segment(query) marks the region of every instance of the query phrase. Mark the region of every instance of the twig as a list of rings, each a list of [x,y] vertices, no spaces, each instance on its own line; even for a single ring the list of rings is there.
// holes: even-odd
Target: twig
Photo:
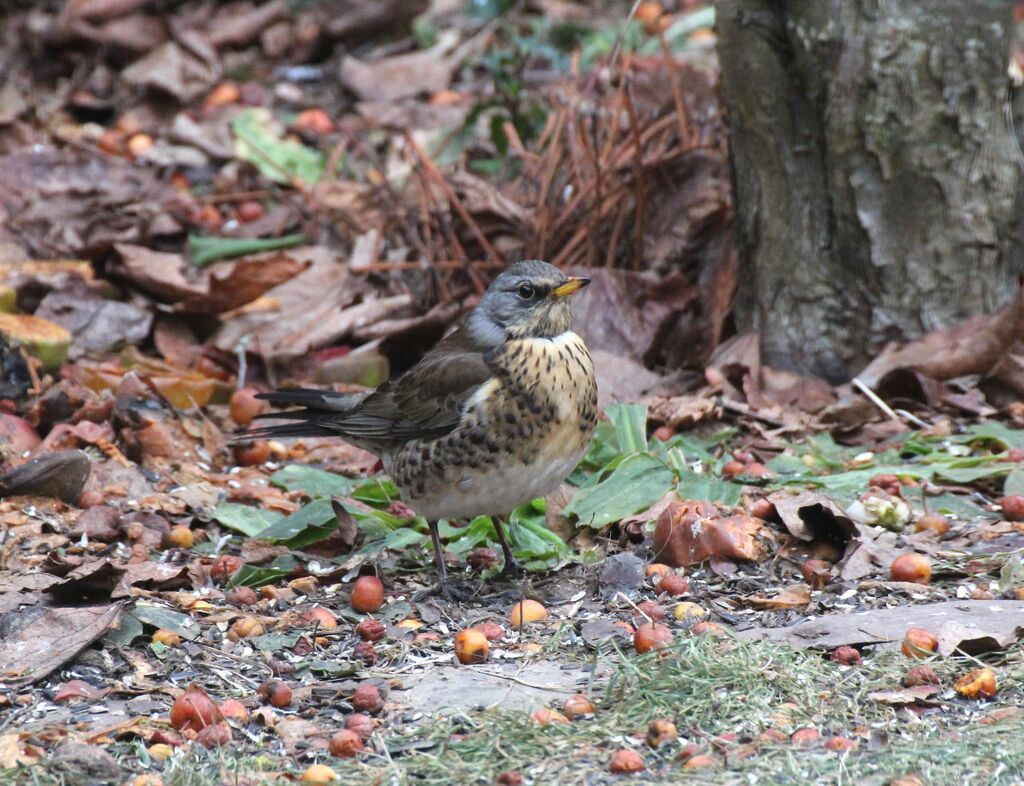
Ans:
[[[689,146],[690,137],[688,126],[688,118],[677,78],[677,73],[674,60],[671,56],[663,31],[659,30],[658,35],[659,42],[664,58],[666,69],[668,73],[672,89],[673,99],[679,124],[679,145],[683,147]]]
[[[892,409],[889,405],[876,394],[871,388],[858,378],[854,377],[851,382],[853,386],[865,395],[872,403],[892,420],[899,420],[907,422],[919,428],[930,428],[929,424],[904,410],[897,411]]]
[[[782,420],[753,410],[750,406],[739,402],[724,398],[720,398],[718,404],[722,409],[750,417],[776,427],[783,427],[787,425]]]
[[[615,599],[622,600],[624,601],[645,618],[649,623],[653,623],[653,619],[648,614],[642,610],[630,599],[623,593],[620,591],[616,593]]]
[[[641,265],[643,245],[643,225],[645,201],[645,192],[643,178],[643,148],[639,131],[639,123],[635,108],[631,88],[627,87],[625,94],[626,100],[625,104],[635,145],[634,170],[634,181],[633,185],[635,204],[634,251],[632,265],[633,269],[640,269]]]
[[[218,204],[239,202],[249,200],[260,200],[270,198],[274,193],[269,189],[234,192],[208,195],[202,198],[202,201],[207,204]]]
[[[38,375],[36,364],[38,361],[33,357],[29,355],[23,346],[19,346],[18,350],[25,364],[32,386],[28,393],[34,396],[42,393],[41,381]]]
[[[405,136],[407,143],[429,175],[436,181],[455,210],[466,223],[486,253],[492,260],[500,262],[501,258],[488,239],[431,159],[425,153],[416,142],[410,133],[406,132]]]

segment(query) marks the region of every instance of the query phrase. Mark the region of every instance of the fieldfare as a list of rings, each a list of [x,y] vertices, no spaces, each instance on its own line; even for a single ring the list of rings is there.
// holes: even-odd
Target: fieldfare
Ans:
[[[379,455],[406,502],[428,522],[443,591],[447,592],[447,574],[437,527],[438,520],[505,515],[517,506],[554,490],[578,464],[588,445],[597,419],[597,390],[591,357],[582,339],[571,330],[571,311],[566,297],[590,283],[588,278],[568,277],[549,263],[534,260],[514,264],[498,275],[468,317],[409,370],[372,391],[351,394],[305,389],[286,389],[259,395],[276,405],[303,407],[261,416],[296,421],[265,426],[246,435],[264,437],[336,436]],[[504,574],[519,571],[503,528],[496,518],[495,527],[504,556]]]

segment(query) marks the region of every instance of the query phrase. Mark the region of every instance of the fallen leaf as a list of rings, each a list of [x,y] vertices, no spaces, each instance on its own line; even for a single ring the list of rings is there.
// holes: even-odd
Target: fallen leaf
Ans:
[[[70,660],[109,630],[117,626],[122,613],[121,603],[105,603],[96,605],[83,605],[67,607],[47,607],[39,605],[0,614],[0,631],[4,631],[0,643],[0,681],[14,688],[28,685],[46,676]]]
[[[709,503],[692,500],[684,500],[669,505],[658,518],[653,535],[654,560],[676,567],[698,564],[713,556],[730,560],[758,561],[768,555],[767,547],[773,536],[761,520],[742,513],[724,516]]]
[[[159,252],[140,246],[119,243],[116,248],[121,258],[121,264],[117,271],[134,284],[163,302],[176,304],[176,311],[194,314],[217,314],[232,310],[255,300],[268,291],[292,279],[307,267],[306,263],[288,254],[276,253],[270,255],[217,263],[197,273],[182,255]]]
[[[774,610],[800,608],[806,607],[811,598],[811,589],[809,585],[801,583],[786,588],[776,595],[768,597],[759,594],[743,598],[744,602],[757,608]]]
[[[675,396],[650,396],[642,402],[648,406],[651,420],[657,423],[663,423],[678,430],[691,427],[706,420],[716,420],[721,417],[722,411],[717,402],[717,397],[712,393],[710,388],[706,388],[699,393]]]
[[[169,94],[183,104],[192,101],[210,89],[220,78],[220,65],[214,52],[205,52],[203,57],[173,41],[169,41],[130,65],[121,72],[121,79],[129,85],[155,89]]]
[[[939,685],[921,685],[912,687],[889,690],[881,690],[868,693],[867,698],[882,703],[896,705],[907,705],[923,703],[937,693],[941,693],[942,689]]]
[[[312,721],[295,717],[282,717],[275,723],[274,728],[284,747],[291,754],[312,750],[327,750],[329,733]]]
[[[153,313],[130,303],[112,300],[80,283],[67,289],[51,292],[42,299],[34,315],[52,322],[68,330],[73,337],[68,357],[73,360],[84,356],[114,351],[125,346],[142,344],[147,338],[152,325]]]
[[[321,246],[297,248],[289,252],[290,257],[309,263],[309,267],[289,280],[265,293],[277,304],[272,311],[241,312],[225,322],[211,339],[214,346],[232,352],[244,336],[250,336],[250,347],[267,359],[296,357],[304,355],[310,350],[334,343],[346,337],[356,326],[382,318],[410,304],[409,296],[379,300],[371,299],[358,304],[362,287],[355,283],[332,250]]]
[[[789,533],[800,540],[811,541],[818,539],[846,543],[857,534],[857,527],[836,502],[826,495],[815,491],[804,491],[780,490],[768,496]]]
[[[901,346],[890,343],[857,377],[868,386],[873,388],[889,373],[898,369],[909,369],[932,379],[945,380],[972,374],[987,374],[995,368],[1013,342],[1024,330],[1024,286],[1018,290],[1017,297],[995,314],[971,318],[949,329],[933,331],[918,339]]]
[[[279,20],[291,18],[291,10],[285,0],[271,0],[271,2],[247,9],[235,6],[216,16],[207,26],[210,43],[217,48],[228,47],[242,47],[255,41],[264,30]]]
[[[71,149],[45,147],[41,150],[29,149],[0,158],[0,182],[4,182],[4,192],[0,199],[4,212],[4,230],[16,236],[34,257],[70,259],[105,255],[117,243],[138,243],[151,234],[151,227],[162,216],[166,216],[166,204],[174,199],[173,188],[159,179],[154,169],[137,167],[119,158],[107,156],[100,157]]]
[[[97,688],[82,680],[75,679],[67,682],[60,685],[52,700],[56,703],[60,703],[73,699],[87,699],[93,701],[103,697],[110,692],[110,688]]]
[[[45,750],[23,741],[23,735],[15,733],[0,734],[0,769],[13,769],[17,767],[36,765],[45,755]]]
[[[898,647],[909,627],[921,627],[935,631],[951,625],[945,646],[959,645],[957,626],[966,626],[970,630],[967,641],[983,640],[990,637],[1004,648],[1024,636],[1024,601],[999,601],[948,601],[904,607],[882,608],[817,618],[787,628],[753,628],[737,632],[741,638],[782,640],[798,647],[831,650],[844,645],[856,646],[871,645]]]
[[[117,567],[109,559],[100,559],[86,563],[68,573],[59,583],[52,586],[47,590],[54,598],[71,602],[86,600],[94,600],[110,598],[113,590],[125,572],[124,568]]]
[[[448,87],[454,72],[460,61],[446,56],[458,38],[448,32],[437,45],[429,49],[365,62],[348,55],[343,58],[338,72],[341,83],[362,100],[391,102],[405,98],[432,94]]]

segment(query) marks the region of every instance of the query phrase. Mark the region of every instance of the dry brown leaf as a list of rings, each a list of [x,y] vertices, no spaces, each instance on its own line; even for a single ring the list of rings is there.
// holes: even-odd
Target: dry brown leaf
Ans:
[[[781,640],[798,647],[831,650],[840,646],[885,645],[898,648],[909,626],[919,626],[933,631],[951,625],[948,642],[953,642],[959,634],[952,633],[960,625],[967,625],[973,629],[963,641],[980,641],[989,636],[1005,648],[1024,636],[1024,601],[995,600],[991,601],[958,600],[915,605],[910,610],[907,606],[873,609],[811,619],[794,626],[782,628],[752,628],[737,633],[743,638]]]
[[[176,42],[169,41],[133,63],[121,72],[121,79],[131,86],[157,89],[173,96],[182,103],[187,103],[199,97],[213,86],[220,78],[221,70],[219,62],[215,56],[210,58],[206,52],[202,59],[191,49],[187,49]]]
[[[44,677],[74,657],[95,640],[117,625],[122,611],[121,603],[105,603],[96,605],[44,608],[36,607],[8,612],[3,617],[5,635],[0,644],[0,680],[9,685],[19,687],[30,684]]]
[[[652,421],[663,423],[677,429],[688,428],[706,420],[720,419],[722,411],[717,402],[717,398],[709,387],[698,393],[675,396],[653,396],[643,400],[649,409],[649,416]]]
[[[85,699],[93,701],[103,697],[110,692],[110,688],[98,688],[84,681],[75,679],[62,684],[53,698],[54,703],[59,703],[73,699]]]
[[[303,271],[308,265],[288,253],[278,253],[216,263],[200,271],[194,271],[181,255],[159,252],[140,246],[118,243],[117,250],[121,256],[120,273],[134,284],[163,302],[175,303],[177,311],[190,314],[218,314],[238,308],[255,300],[271,289],[288,281]]]
[[[770,597],[766,597],[760,594],[743,598],[744,602],[758,608],[770,610],[804,608],[811,600],[811,589],[809,585],[801,583],[786,588],[776,595]]]
[[[450,35],[431,49],[365,62],[351,56],[344,56],[338,72],[341,83],[362,100],[373,101],[395,101],[420,95],[430,95],[448,87],[460,60],[446,56],[453,42]]]
[[[773,537],[762,521],[745,514],[723,516],[711,505],[703,501],[684,500],[669,505],[659,516],[653,536],[655,560],[676,567],[698,564],[713,556],[730,560],[758,561],[768,554],[767,545]]]
[[[945,380],[972,374],[986,374],[994,369],[1024,329],[1024,288],[1020,288],[1016,298],[995,314],[971,318],[949,329],[934,331],[917,340],[901,346],[890,344],[857,377],[870,387],[875,387],[888,373],[898,369],[909,369],[932,379]]]
[[[912,687],[889,690],[880,690],[869,693],[867,697],[871,700],[887,704],[900,705],[907,705],[921,703],[929,699],[935,694],[943,691],[940,685],[921,685]]]
[[[45,751],[38,747],[25,742],[22,735],[17,733],[0,734],[0,769],[12,769],[22,766],[30,766],[38,763],[45,755]]]

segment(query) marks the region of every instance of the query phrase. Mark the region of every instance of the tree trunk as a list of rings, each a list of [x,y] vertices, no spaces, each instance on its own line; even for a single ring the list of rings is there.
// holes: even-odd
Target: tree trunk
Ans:
[[[741,272],[736,314],[738,327],[760,331],[765,363],[840,381],[857,372],[888,340],[903,340],[999,307],[1013,296],[1022,256],[1011,241],[1021,176],[1019,148],[1007,123],[1007,67],[1012,26],[1011,0],[721,0],[717,5],[723,95],[730,121]]]

